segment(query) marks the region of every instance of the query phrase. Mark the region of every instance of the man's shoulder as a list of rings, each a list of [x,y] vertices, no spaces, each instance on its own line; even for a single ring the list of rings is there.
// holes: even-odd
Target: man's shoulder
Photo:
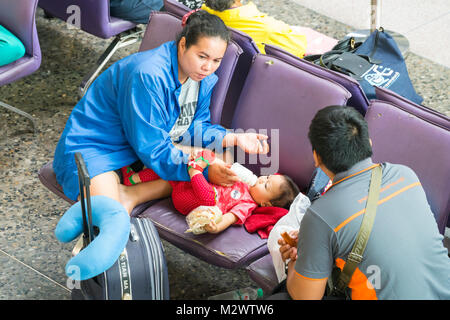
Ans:
[[[387,162],[383,163],[382,164],[383,170],[387,172],[393,171],[391,172],[397,172],[404,175],[408,176],[408,177],[417,179],[417,175],[412,168],[402,164],[395,164]]]

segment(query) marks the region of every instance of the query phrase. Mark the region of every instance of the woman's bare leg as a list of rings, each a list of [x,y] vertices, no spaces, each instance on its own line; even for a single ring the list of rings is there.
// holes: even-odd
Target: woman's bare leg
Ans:
[[[172,188],[170,184],[166,181],[162,179],[155,180],[136,184],[131,186],[119,185],[120,201],[125,207],[130,214],[133,209],[138,205],[145,202],[158,199],[162,199],[170,196],[172,192]]]
[[[92,196],[97,195],[103,195],[111,198],[121,203],[125,208],[129,214],[139,204],[152,200],[168,197],[171,193],[172,189],[169,183],[161,179],[156,180],[131,186],[125,186],[120,184],[119,178],[115,172],[111,171],[95,176],[91,181],[90,192]]]

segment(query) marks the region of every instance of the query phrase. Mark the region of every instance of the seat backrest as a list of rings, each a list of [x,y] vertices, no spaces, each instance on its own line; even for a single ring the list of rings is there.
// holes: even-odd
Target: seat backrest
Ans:
[[[110,16],[109,8],[110,4],[109,0],[53,0],[39,0],[39,7],[40,7],[52,15],[62,20],[75,25],[78,21],[80,29],[91,34],[101,38],[107,39],[124,31],[134,28],[137,25],[132,22],[116,18]]]
[[[231,41],[228,46],[227,50],[219,68],[215,73],[219,78],[212,95],[210,108],[211,116],[211,122],[214,124],[220,124],[225,99],[237,62],[242,51],[240,47],[233,41]],[[155,48],[166,42],[175,40],[177,34],[182,31],[181,19],[171,13],[154,11],[150,15],[148,25],[139,50],[142,51]]]
[[[190,11],[192,11],[188,7],[181,3],[176,0],[164,0],[164,10],[173,14],[181,18],[187,13]]]
[[[439,112],[435,110],[422,105],[419,105],[411,101],[388,89],[379,87],[375,87],[375,91],[377,99],[380,100],[390,102],[394,104],[407,112],[411,112],[427,120],[443,126],[447,126],[450,118]]]
[[[266,53],[286,60],[293,64],[299,68],[309,71],[313,73],[330,79],[342,85],[350,92],[352,96],[348,101],[348,105],[356,108],[363,116],[367,109],[369,102],[362,88],[356,80],[344,74],[327,69],[309,62],[303,59],[301,59],[282,49],[276,46],[266,44],[265,49]]]
[[[38,0],[2,0],[0,3],[0,24],[17,36],[25,47],[26,55],[20,59],[10,64],[0,68],[0,85],[12,82],[37,70],[41,63],[41,53],[35,20],[35,16]],[[23,64],[26,60],[26,65]]]
[[[243,52],[238,61],[224,105],[224,110],[221,121],[224,126],[229,128],[231,125],[236,106],[243,87],[252,63],[253,58],[260,52],[256,44],[252,38],[246,34],[236,29],[228,28],[231,30],[232,38],[242,49]]]
[[[345,105],[351,94],[342,86],[333,81],[299,68],[281,59],[268,55],[258,54],[255,58],[249,72],[235,111],[231,127],[238,132],[247,132],[251,130],[269,135],[271,150],[267,156],[258,155],[257,164],[251,164],[256,161],[250,157],[244,164],[256,174],[261,175],[273,174],[277,172],[289,175],[301,189],[305,189],[310,181],[314,168],[313,162],[312,149],[307,135],[310,123],[317,111],[329,105]],[[236,160],[242,162],[241,155],[237,154]]]
[[[370,136],[373,142],[373,162],[387,162],[406,165],[416,173],[426,193],[428,201],[438,224],[439,230],[443,235],[450,211],[450,171],[449,167],[450,161],[450,123],[448,119],[445,125],[438,124],[431,122],[422,116],[422,110],[406,110],[392,103],[378,100],[372,100],[365,117],[368,123]]]

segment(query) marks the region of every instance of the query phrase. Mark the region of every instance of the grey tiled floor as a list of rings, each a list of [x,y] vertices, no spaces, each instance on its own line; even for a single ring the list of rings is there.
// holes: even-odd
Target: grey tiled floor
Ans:
[[[24,119],[0,108],[0,299],[70,299],[70,294],[66,287],[64,268],[74,243],[64,244],[57,241],[53,234],[56,224],[69,205],[49,191],[37,179],[37,171],[53,157],[54,149],[68,117],[77,100],[77,88],[82,78],[110,42],[99,39],[77,30],[69,30],[62,21],[44,19],[42,10],[37,11],[37,25],[43,57],[41,68],[32,75],[14,83],[0,88],[0,99],[24,110],[36,117],[39,133],[35,136],[24,132],[30,124]],[[172,299],[204,299],[211,295],[241,287],[255,285],[243,270],[226,270],[209,265],[184,253],[163,240],[168,264]],[[411,54],[407,60],[410,75],[417,90],[425,99],[425,104],[450,116],[450,101],[448,95],[450,70],[420,57]],[[264,11],[293,25],[308,26],[335,38],[342,38],[352,28],[310,11],[288,0],[253,1]],[[138,50],[139,44],[118,50],[112,62]],[[426,70],[427,77],[422,76]]]

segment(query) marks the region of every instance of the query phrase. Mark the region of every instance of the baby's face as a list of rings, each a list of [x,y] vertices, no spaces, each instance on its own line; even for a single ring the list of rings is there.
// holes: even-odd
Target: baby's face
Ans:
[[[281,193],[281,187],[285,180],[282,175],[271,175],[269,176],[260,176],[257,181],[255,185],[249,188],[250,193],[255,202],[262,206],[271,206],[270,202],[278,197]]]

